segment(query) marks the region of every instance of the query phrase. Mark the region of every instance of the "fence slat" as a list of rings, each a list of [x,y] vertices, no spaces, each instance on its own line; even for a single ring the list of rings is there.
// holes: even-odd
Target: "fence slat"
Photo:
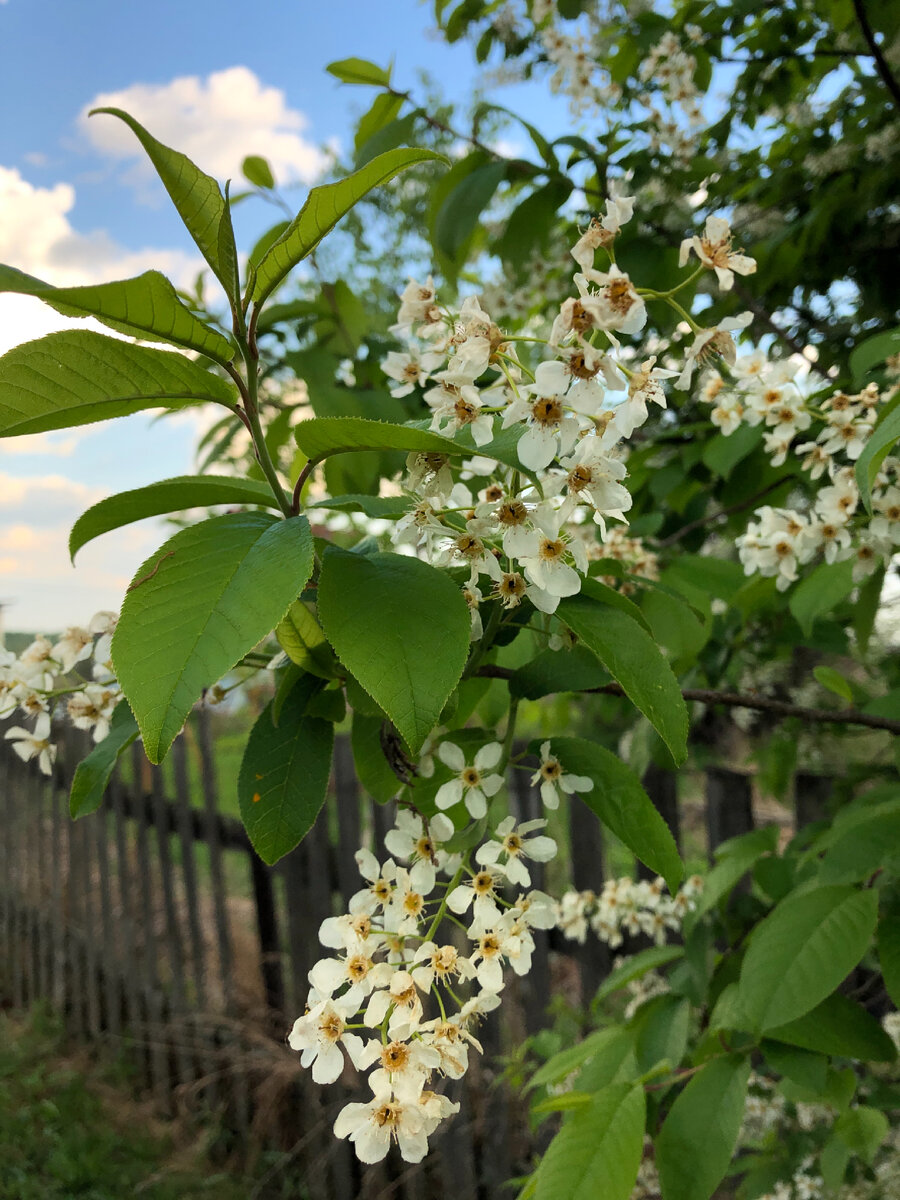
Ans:
[[[167,1051],[163,1041],[163,1004],[158,961],[156,923],[156,897],[151,866],[147,823],[139,819],[136,823],[136,852],[143,919],[142,926],[143,939],[141,947],[142,987],[146,1018],[145,1033],[149,1046],[151,1084],[157,1101],[163,1108],[170,1108],[170,1096],[168,1085]],[[140,746],[136,743],[132,747],[133,786],[136,795],[144,796],[144,777],[147,761]]]
[[[117,969],[117,957],[113,934],[112,898],[110,874],[108,801],[105,801],[93,818],[98,875],[101,939],[103,950],[104,1028],[116,1038],[121,1032],[122,1001],[120,981]]]
[[[120,771],[116,767],[111,778],[108,793],[112,812],[115,855],[115,868],[118,902],[116,910],[118,917],[119,966],[123,982],[125,1025],[132,1039],[137,1039],[137,1053],[144,1085],[150,1085],[150,1049],[146,1039],[145,1016],[142,1008],[140,983],[142,974],[138,951],[133,909],[138,906],[138,897],[133,885],[133,871],[129,853],[130,843],[126,819],[123,789]]]
[[[337,868],[340,891],[346,906],[354,892],[359,890],[360,878],[354,855],[362,844],[360,806],[360,793],[349,740],[345,735],[336,739],[334,749],[334,783],[338,822]]]
[[[579,891],[588,890],[599,893],[604,879],[604,851],[601,825],[594,813],[578,800],[573,799],[569,809],[571,876],[574,887]],[[611,967],[611,957],[608,946],[590,933],[583,946],[571,941],[565,947],[578,964],[581,978],[582,1001],[586,1003],[590,1001],[603,979],[608,975]]]
[[[219,976],[226,1013],[232,1013],[234,1008],[233,953],[225,899],[226,894],[218,820],[218,789],[208,710],[201,706],[196,715],[196,730],[201,762],[201,783],[204,800],[205,832],[209,856]]]
[[[709,767],[706,773],[706,812],[708,843],[710,858],[714,849],[728,839],[751,831],[754,827],[752,807],[752,783],[749,775],[722,767]]]
[[[807,825],[827,818],[829,803],[834,787],[834,779],[829,776],[824,776],[808,772],[798,772],[794,778],[796,825],[798,830]]]
[[[184,941],[178,915],[175,875],[173,870],[169,839],[170,831],[169,815],[163,791],[163,780],[160,768],[153,766],[151,770],[151,788],[165,922],[166,957],[170,981],[168,1012],[169,1037],[179,1081],[188,1084],[194,1077],[190,1052],[187,1045],[188,1029],[185,1017],[187,1009],[184,962]]]

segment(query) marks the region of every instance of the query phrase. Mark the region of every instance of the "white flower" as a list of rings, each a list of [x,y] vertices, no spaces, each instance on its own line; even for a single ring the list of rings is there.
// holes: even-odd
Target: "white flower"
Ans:
[[[416,385],[424,386],[430,375],[443,361],[445,355],[432,351],[421,353],[410,347],[406,352],[389,351],[382,364],[382,371],[398,384],[390,389],[390,395],[397,398],[412,394]]]
[[[502,427],[505,429],[518,422],[524,421],[528,427],[517,443],[517,451],[520,462],[530,470],[539,471],[547,467],[556,455],[568,453],[574,445],[579,433],[578,421],[564,410],[564,395],[568,382],[565,366],[561,361],[540,363],[535,374],[535,383],[521,389],[522,394],[511,403],[503,414]],[[537,398],[531,400],[523,393],[530,393]]]
[[[385,835],[385,847],[395,858],[434,861],[441,862],[440,844],[454,836],[454,827],[452,821],[446,816],[440,813],[429,819],[427,833],[420,817],[405,809],[400,809],[397,814],[396,826]],[[424,774],[420,758],[418,766],[419,777]],[[433,774],[433,760],[428,775]]]
[[[647,403],[652,402],[665,409],[667,404],[662,381],[675,376],[676,372],[655,366],[657,356],[652,356],[641,364],[640,369],[634,372],[629,381],[627,400],[617,406],[613,411],[613,417],[603,437],[605,445],[610,446],[621,438],[630,438],[634,430],[648,419]]]
[[[50,743],[51,722],[49,713],[42,712],[37,718],[33,732],[21,727],[15,726],[7,730],[4,736],[13,743],[12,749],[25,762],[37,756],[40,770],[44,775],[51,775],[52,765],[55,760],[57,748]]]
[[[745,312],[733,318],[726,318],[716,327],[699,330],[692,345],[688,350],[684,367],[676,382],[676,387],[681,390],[689,388],[692,376],[697,364],[707,361],[710,357],[717,356],[731,366],[736,362],[736,348],[732,335],[732,331],[744,329],[753,321],[752,312]]]
[[[351,1139],[360,1162],[373,1163],[382,1161],[387,1154],[392,1140],[397,1140],[402,1158],[408,1162],[420,1162],[427,1152],[426,1115],[415,1099],[398,1099],[391,1088],[382,1084],[369,1103],[351,1103],[344,1107],[335,1121],[334,1132],[337,1137]]]
[[[728,220],[710,215],[706,221],[703,238],[693,237],[682,240],[679,258],[679,266],[685,266],[692,249],[704,265],[714,270],[722,290],[730,290],[733,285],[735,272],[743,276],[755,273],[757,264],[753,259],[739,251],[731,251],[732,237]]]
[[[363,1048],[362,1039],[357,1035],[346,1031],[346,1020],[357,1011],[355,1003],[348,1003],[344,997],[333,1000],[329,999],[321,1002],[304,1015],[296,1020],[288,1038],[290,1048],[301,1052],[301,1067],[312,1067],[312,1079],[319,1084],[333,1083],[343,1071],[344,1060],[339,1047],[342,1042],[347,1049],[354,1066],[361,1067],[360,1059]]]
[[[647,315],[645,301],[637,293],[628,275],[612,264],[606,273],[591,270],[584,273],[585,279],[599,286],[600,291],[591,297],[597,306],[600,328],[628,334],[637,334],[646,323]]]
[[[93,649],[93,634],[89,629],[73,626],[66,629],[56,643],[53,656],[59,663],[62,671],[66,673],[72,670],[76,663],[90,657]]]
[[[401,867],[397,869],[392,896],[384,911],[384,927],[396,933],[415,933],[420,919],[424,914],[426,898],[435,887],[435,868],[429,859],[419,858],[409,871]]]
[[[526,535],[518,559],[529,581],[552,597],[560,598],[577,594],[581,588],[581,574],[587,573],[587,553],[583,542],[577,539],[570,542],[560,535],[560,527],[565,517],[564,513],[555,513],[546,506],[535,512],[535,521],[541,527]],[[574,568],[564,561],[565,556],[572,556],[578,569]]]
[[[624,223],[631,219],[633,213],[634,197],[609,198],[606,203],[606,215],[601,218],[593,218],[584,234],[580,237],[571,251],[572,256],[584,272],[592,269],[596,248],[610,245]]]
[[[503,865],[504,872],[511,882],[527,888],[531,882],[529,873],[522,859],[529,858],[541,862],[549,861],[557,852],[557,844],[553,839],[545,836],[528,836],[535,830],[545,828],[546,820],[539,819],[523,823],[517,827],[514,816],[509,816],[496,828],[497,841],[492,840],[481,845],[476,853],[476,860],[480,865],[495,864],[503,854],[506,860]]]
[[[552,755],[550,740],[541,744],[541,761],[539,769],[533,775],[531,781],[532,787],[540,783],[541,800],[548,809],[556,809],[559,805],[559,790],[568,795],[592,790],[594,780],[565,772],[558,759]]]
[[[308,977],[315,994],[315,1002],[332,996],[341,986],[348,984],[349,988],[341,997],[354,1012],[373,988],[385,986],[394,970],[389,963],[374,963],[370,955],[364,951],[349,953],[342,959],[329,958],[319,960],[310,971]]]
[[[380,1067],[369,1076],[369,1085],[377,1092],[391,1087],[396,1093],[401,1090],[408,1095],[416,1095],[420,1092],[431,1071],[440,1067],[441,1053],[419,1038],[410,1042],[396,1039],[388,1043],[370,1040],[361,1054],[359,1067],[364,1070],[376,1062],[380,1062]]]
[[[461,748],[450,742],[443,742],[437,752],[442,762],[456,772],[456,777],[439,788],[435,798],[436,807],[443,810],[451,808],[464,798],[467,809],[473,820],[485,816],[487,811],[487,797],[493,797],[503,785],[503,777],[498,774],[486,774],[501,761],[502,745],[496,742],[486,744],[477,753],[472,765],[468,764]]]
[[[117,689],[108,688],[96,683],[89,683],[79,692],[74,693],[67,702],[67,713],[77,728],[93,731],[93,742],[100,742],[108,735],[113,712],[121,697]]]
[[[631,493],[619,482],[627,476],[627,470],[622,460],[611,458],[606,451],[602,439],[593,434],[580,439],[572,456],[560,460],[560,464],[567,472],[566,483],[570,498],[565,507],[570,511],[583,499],[587,499],[595,511],[595,520],[603,527],[603,517],[613,517],[625,521],[624,513],[632,507]]]
[[[415,974],[416,983],[424,991],[430,991],[434,982],[442,983],[457,977],[468,979],[474,976],[474,969],[469,959],[461,955],[454,946],[449,944],[440,946],[431,941],[423,942],[416,951],[411,969]]]
[[[381,1025],[390,1010],[388,1033],[393,1038],[408,1038],[415,1032],[423,1016],[423,1008],[416,981],[408,971],[389,968],[392,972],[386,990],[379,990],[374,992],[366,1008],[363,1019],[366,1025],[373,1027]]]
[[[354,894],[349,903],[349,909],[352,914],[366,913],[370,915],[380,908],[384,908],[392,897],[397,870],[396,864],[389,858],[382,868],[369,850],[361,849],[354,856],[361,875],[368,881],[370,886]]]
[[[468,880],[448,893],[447,904],[451,911],[459,915],[465,913],[472,905],[474,921],[473,928],[483,928],[491,925],[500,919],[500,911],[496,902],[497,898],[496,888],[505,882],[505,871],[497,866],[483,867]]]
[[[494,432],[492,414],[482,412],[482,402],[478,389],[468,383],[449,382],[445,377],[438,386],[429,389],[424,396],[433,412],[430,428],[447,436],[451,436],[460,429],[467,426],[471,428],[472,436],[477,446],[485,446],[493,440]]]

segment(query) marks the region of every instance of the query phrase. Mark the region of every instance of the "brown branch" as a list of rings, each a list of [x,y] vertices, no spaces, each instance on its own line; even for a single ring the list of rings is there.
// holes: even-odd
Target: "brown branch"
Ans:
[[[740,502],[716,511],[689,523],[657,543],[657,549],[660,550],[674,544],[692,532],[723,517],[727,517],[750,507],[784,484],[791,481],[795,476],[788,475],[772,482],[749,498]]]
[[[775,323],[772,315],[765,307],[736,277],[734,283],[734,292],[741,300],[768,329],[794,353],[802,356],[804,347],[785,330]]]
[[[849,709],[836,711],[810,708],[772,699],[743,694],[705,689],[684,688],[680,691],[684,699],[714,705],[752,709],[767,712],[783,717],[797,717],[810,723],[853,724],[900,734],[900,721]],[[515,673],[513,669],[489,664],[478,668],[473,674],[489,678],[510,679]],[[577,689],[584,693],[624,696],[625,692],[620,684],[614,682],[595,688]]]
[[[888,89],[896,105],[900,109],[900,83],[894,75],[877,42],[863,5],[863,0],[852,0],[855,14],[862,32],[874,58],[878,73]]]

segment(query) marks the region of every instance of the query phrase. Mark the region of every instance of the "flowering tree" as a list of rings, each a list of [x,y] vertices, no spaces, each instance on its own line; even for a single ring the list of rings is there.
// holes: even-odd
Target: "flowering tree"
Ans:
[[[311,192],[299,214],[265,234],[240,268],[225,189],[118,109],[144,148],[225,296],[230,317],[219,323],[154,271],[125,282],[58,290],[4,266],[0,284],[69,312],[92,314],[132,341],[79,331],[53,334],[0,358],[0,433],[8,437],[126,415],[140,409],[212,403],[224,411],[205,441],[206,465],[230,462],[242,471],[172,479],[99,502],[75,523],[70,548],[144,516],[226,505],[229,511],[177,531],[136,573],[121,608],[2,664],[1,711],[35,718],[6,732],[20,755],[52,769],[51,713],[62,675],[70,717],[97,741],[72,783],[73,816],[96,808],[118,755],[139,735],[152,762],[163,760],[194,704],[236,666],[273,671],[276,693],[251,732],[238,781],[242,816],[257,853],[272,864],[305,837],[325,800],[335,726],[348,718],[358,777],[377,800],[399,802],[384,861],[360,848],[361,887],[345,913],[325,920],[308,1003],[288,1039],[318,1083],[335,1081],[348,1059],[368,1080],[334,1125],[365,1163],[383,1159],[393,1142],[414,1163],[455,1108],[438,1083],[465,1074],[481,1018],[501,1004],[506,972],[528,972],[537,928],[620,946],[626,933],[653,940],[605,981],[597,1002],[631,987],[632,1001],[587,1038],[552,1055],[531,1078],[536,1115],[561,1111],[565,1119],[522,1194],[708,1200],[728,1172],[742,1175],[744,1196],[811,1196],[849,1181],[890,1194],[885,1142],[896,1085],[862,1064],[893,1062],[896,1046],[877,1020],[841,986],[863,968],[900,1000],[896,783],[881,784],[781,851],[773,827],[724,845],[707,879],[687,878],[673,837],[640,784],[640,764],[681,765],[688,755],[689,699],[766,709],[767,701],[732,691],[747,663],[733,646],[751,628],[773,658],[819,629],[841,631],[825,650],[869,646],[885,572],[900,535],[897,393],[889,378],[893,333],[861,342],[848,364],[803,312],[845,275],[864,293],[879,265],[846,259],[802,276],[768,269],[779,243],[737,245],[732,128],[711,135],[733,166],[699,156],[704,56],[740,57],[741,39],[769,37],[767,21],[713,36],[705,6],[683,5],[667,32],[653,13],[597,18],[592,5],[436,5],[450,38],[476,28],[480,58],[497,42],[530,72],[548,66],[575,106],[622,104],[602,139],[547,139],[526,125],[540,162],[501,159],[473,132],[451,166],[427,141],[446,148],[453,128],[392,88],[389,72],[357,58],[331,65],[338,79],[377,91],[360,124],[353,172]],[[422,275],[407,284],[389,330],[360,298],[367,285],[325,278],[320,242],[349,213],[360,245],[367,236],[357,208],[403,173],[392,194],[423,208],[442,287]],[[516,824],[504,795],[510,770],[527,770],[548,811],[583,802],[657,878],[553,898],[532,888],[529,862],[548,862],[558,849],[543,820]],[[602,731],[559,723],[522,752],[516,739],[523,705],[556,693],[602,693],[614,728],[631,732],[630,764]],[[785,702],[793,715],[898,731],[895,710],[817,712]],[[872,306],[827,315],[854,335],[888,321],[887,287]],[[822,663],[815,681],[854,704],[866,690]],[[294,299],[274,300],[294,267],[313,258],[316,272]],[[797,340],[821,351],[823,374],[780,352]],[[753,123],[760,96],[745,82],[731,122]],[[254,158],[244,168],[254,186],[276,195],[269,165]],[[759,171],[745,199],[752,233],[767,180]],[[828,23],[800,16],[815,61]],[[885,153],[878,94],[864,127]],[[732,903],[731,892],[752,869],[754,894]],[[679,205],[654,182],[663,160]],[[72,668],[93,659],[93,680],[72,683]],[[764,346],[742,343],[757,316]],[[757,279],[787,324],[756,298]],[[478,293],[462,286],[475,270],[485,276]],[[492,255],[509,278],[491,283]]]

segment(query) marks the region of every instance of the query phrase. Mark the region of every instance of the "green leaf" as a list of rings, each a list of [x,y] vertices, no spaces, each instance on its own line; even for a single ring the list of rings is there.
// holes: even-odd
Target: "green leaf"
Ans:
[[[895,893],[889,897],[884,896],[882,900],[883,909],[877,932],[877,946],[879,963],[884,980],[884,984],[888,994],[896,1006],[900,1009],[900,897]]]
[[[798,622],[805,636],[809,637],[816,619],[827,614],[848,595],[854,586],[852,560],[820,565],[794,588],[789,598],[789,609]]]
[[[862,819],[855,822],[830,844],[819,868],[819,880],[824,884],[846,884],[867,879],[882,867],[894,875],[900,867],[900,811],[879,807],[860,814]],[[832,826],[832,832],[839,832],[840,827]]]
[[[690,1081],[676,1099],[656,1140],[656,1160],[665,1200],[709,1200],[728,1169],[741,1126],[751,1065],[749,1059],[731,1055],[709,1061]]]
[[[261,156],[251,154],[243,159],[241,170],[247,180],[257,187],[269,190],[275,188],[275,178],[268,160]]]
[[[551,741],[550,752],[558,758],[565,772],[590,777],[595,784],[591,790],[579,794],[582,800],[617,837],[644,863],[663,877],[674,895],[685,872],[675,842],[665,822],[648,797],[636,775],[615,755],[596,743],[574,737],[553,737]],[[531,748],[537,751],[537,741]]]
[[[327,64],[326,70],[340,81],[346,83],[390,87],[390,70],[386,70],[367,60],[352,57]]]
[[[270,248],[259,263],[253,299],[258,308],[295,266],[312,252],[325,236],[350,209],[372,189],[388,181],[407,168],[421,162],[434,160],[445,162],[443,156],[426,149],[399,148],[381,155],[350,176],[337,182],[312,189],[303,207],[284,233]]]
[[[779,1074],[809,1091],[820,1093],[825,1090],[828,1065],[828,1058],[824,1055],[795,1047],[791,1047],[765,1038],[760,1044],[760,1048],[770,1066]]]
[[[726,479],[738,464],[750,454],[762,442],[763,428],[742,425],[730,436],[719,433],[711,437],[704,447],[701,459],[713,474]]]
[[[396,796],[402,785],[388,763],[381,745],[381,735],[384,719],[379,716],[369,716],[354,710],[351,734],[351,743],[357,777],[364,790],[379,803],[387,803]]]
[[[399,496],[381,497],[362,494],[349,494],[330,498],[323,501],[316,499],[313,507],[318,508],[361,512],[372,518],[392,518],[402,516],[414,506],[415,498],[407,496]]]
[[[683,762],[687,754],[688,715],[677,680],[668,664],[648,634],[624,612],[605,606],[586,596],[579,595],[561,601],[557,614],[577,635],[621,685],[628,697],[652,724],[668,747],[677,764]]]
[[[176,512],[191,508],[223,504],[238,505],[255,505],[277,508],[278,504],[269,485],[264,482],[227,476],[204,475],[177,477],[105,498],[84,512],[75,523],[69,536],[69,552],[73,561],[79,549],[102,534],[148,517]]]
[[[235,286],[237,275],[237,257],[228,207],[217,181],[203,172],[185,155],[160,143],[130,115],[117,108],[96,108],[88,115],[107,114],[117,117],[130,127],[145,150],[187,229],[228,296],[233,308],[240,302]]]
[[[822,887],[791,895],[778,904],[754,932],[741,968],[739,1004],[754,1028],[765,1032],[790,1022],[807,1013],[834,991],[861,959],[871,940],[877,917],[877,896],[873,890],[861,891],[848,887]]]
[[[322,685],[306,675],[297,682],[284,702],[277,728],[273,723],[271,703],[267,705],[253,727],[243,756],[238,779],[238,794],[242,819],[254,848],[263,861],[271,865],[295,847],[311,828],[324,802],[330,773],[333,742],[333,727],[329,722],[306,714],[307,707]]]
[[[594,1031],[575,1045],[567,1047],[550,1058],[538,1069],[528,1082],[527,1089],[531,1090],[564,1080],[575,1070],[589,1061],[596,1055],[615,1043],[623,1041],[629,1047],[631,1043],[631,1036],[620,1027],[613,1026],[605,1029]]]
[[[576,645],[572,650],[543,651],[523,666],[517,669],[509,681],[510,695],[535,700],[554,693],[579,692],[602,686],[610,681],[609,674],[600,666],[595,655],[585,647]]]
[[[466,451],[448,438],[410,426],[353,417],[322,417],[302,421],[295,427],[295,437],[298,446],[310,461],[320,461],[329,456],[340,453],[371,450],[398,450],[463,455]]]
[[[215,683],[274,628],[307,582],[313,567],[313,539],[305,517],[278,520],[266,514],[249,513],[219,516],[178,532],[141,566],[127,592],[111,648],[115,672],[139,723],[148,759],[160,763],[203,689]]]
[[[8,266],[0,265],[0,291],[36,296],[66,315],[86,316],[93,315],[117,331],[152,340],[163,340],[198,352],[225,366],[234,358],[235,350],[224,336],[198,319],[179,298],[171,282],[158,271],[149,271],[133,279],[80,287],[56,288]]]
[[[873,366],[878,366],[891,356],[900,352],[900,328],[894,328],[874,335],[866,339],[854,348],[849,357],[849,364],[855,384],[861,386]]]
[[[641,951],[627,958],[625,962],[610,973],[600,986],[594,998],[594,1004],[598,1003],[632,981],[641,977],[649,971],[668,964],[684,956],[684,948],[680,946],[654,946]]]
[[[592,578],[587,578],[582,581],[581,595],[624,612],[641,626],[648,634],[652,633],[651,628],[642,610],[626,596],[598,579]]]
[[[338,674],[337,663],[321,627],[305,603],[298,599],[290,607],[286,615],[277,625],[275,631],[279,643],[292,661],[307,672],[324,679],[336,678]]]
[[[857,600],[853,607],[853,627],[859,648],[863,655],[867,653],[871,637],[880,605],[881,595],[886,575],[886,567],[883,563],[859,587]]]
[[[470,616],[462,593],[446,574],[417,559],[392,553],[352,554],[331,548],[325,554],[318,587],[318,617],[338,657],[391,719],[415,755],[434,726],[465,665],[470,646]]]
[[[588,1105],[573,1114],[550,1145],[539,1166],[536,1177],[535,1200],[629,1200],[642,1158],[645,1115],[644,1091],[640,1085],[615,1084],[596,1093]]]
[[[854,698],[852,689],[845,677],[835,670],[824,665],[813,667],[813,676],[821,685],[846,701],[852,704]]]
[[[837,1055],[862,1061],[894,1061],[898,1056],[893,1042],[876,1019],[858,1004],[839,993],[833,993],[806,1015],[768,1032],[768,1038],[827,1055]]]
[[[690,1004],[686,997],[672,995],[655,997],[641,1007],[634,1018],[636,1036],[635,1047],[639,1068],[643,1072],[650,1072],[659,1062],[668,1061],[673,1069],[678,1067],[686,1051],[690,1016]]]
[[[871,1165],[879,1148],[887,1136],[889,1129],[889,1122],[887,1116],[877,1109],[864,1105],[860,1105],[841,1115],[834,1124],[834,1133],[847,1147],[867,1164]]]
[[[453,262],[461,265],[465,258],[472,237],[483,211],[490,202],[498,186],[506,176],[507,162],[491,161],[465,174],[449,193],[435,216],[433,228],[433,241],[436,249]]]
[[[116,707],[111,718],[109,732],[76,767],[71,786],[69,801],[70,815],[74,818],[94,812],[101,805],[106,788],[118,758],[124,750],[138,738],[138,726],[126,701],[122,699]]]
[[[231,385],[180,354],[139,346],[90,331],[63,331],[17,346],[0,357],[0,438],[66,428],[127,415],[150,408],[177,408],[206,401],[232,406],[237,398]]]
[[[900,405],[886,413],[877,423],[856,464],[855,470],[856,480],[860,495],[867,512],[872,513],[871,488],[885,458],[900,438]]]

